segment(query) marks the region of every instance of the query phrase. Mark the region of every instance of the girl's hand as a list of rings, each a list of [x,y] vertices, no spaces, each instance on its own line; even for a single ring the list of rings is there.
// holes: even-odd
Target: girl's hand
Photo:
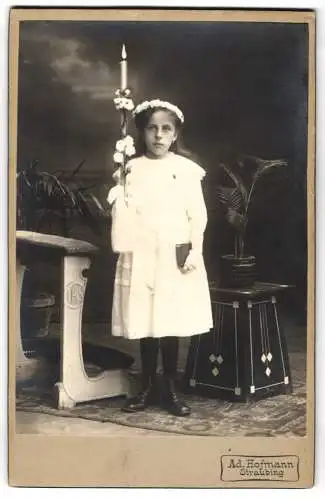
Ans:
[[[192,249],[193,250],[190,250],[189,254],[181,271],[185,274],[186,274],[193,271],[197,268],[202,257],[201,253],[197,251]]]
[[[115,181],[116,185],[118,185],[122,184],[122,178],[121,167],[119,167],[113,174],[112,176],[114,181]]]
[[[107,203],[108,201],[109,205],[113,205],[116,200],[120,197],[123,196],[124,192],[123,186],[119,185],[117,185],[110,189],[107,198]]]

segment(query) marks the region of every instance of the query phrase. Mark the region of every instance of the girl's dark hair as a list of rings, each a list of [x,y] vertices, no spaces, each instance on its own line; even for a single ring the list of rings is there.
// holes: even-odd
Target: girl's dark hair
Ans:
[[[175,142],[171,145],[170,151],[190,159],[196,161],[195,155],[184,147],[182,143],[181,133],[182,125],[180,120],[175,113],[165,108],[161,107],[157,107],[153,108],[150,108],[143,111],[135,116],[135,124],[138,134],[136,139],[135,146],[136,152],[135,157],[143,156],[146,152],[146,148],[143,136],[144,130],[148,123],[150,118],[154,112],[159,111],[163,111],[168,112],[173,119],[177,133],[177,138]]]

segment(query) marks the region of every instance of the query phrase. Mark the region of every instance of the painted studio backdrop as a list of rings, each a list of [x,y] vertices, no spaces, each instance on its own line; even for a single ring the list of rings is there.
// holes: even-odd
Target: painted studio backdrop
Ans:
[[[20,171],[37,161],[37,169],[57,175],[64,181],[88,186],[105,206],[108,188],[112,186],[113,155],[120,128],[120,117],[113,104],[114,93],[120,83],[120,58],[122,44],[126,45],[128,57],[128,79],[134,102],[157,97],[173,102],[181,108],[185,116],[183,139],[186,147],[193,152],[207,173],[204,188],[209,217],[204,250],[209,279],[217,282],[220,269],[218,257],[233,250],[233,234],[217,201],[216,190],[220,180],[220,162],[230,164],[243,154],[265,159],[286,159],[287,167],[277,169],[260,182],[258,204],[250,220],[246,248],[257,256],[259,280],[295,285],[286,297],[286,308],[301,325],[306,322],[306,280],[307,258],[306,218],[307,123],[307,53],[307,28],[304,24],[217,22],[22,22],[20,28],[19,73],[18,162],[16,170]],[[65,235],[90,241],[101,248],[92,265],[86,293],[84,317],[86,321],[110,322],[115,257],[110,250],[110,218],[99,221],[97,234],[92,231],[72,212],[64,229]],[[39,270],[37,278],[45,290],[57,291],[57,275]],[[63,234],[54,217],[50,229],[38,225],[39,231]],[[71,178],[73,171],[79,166],[77,173]],[[131,124],[129,134],[135,132]]]

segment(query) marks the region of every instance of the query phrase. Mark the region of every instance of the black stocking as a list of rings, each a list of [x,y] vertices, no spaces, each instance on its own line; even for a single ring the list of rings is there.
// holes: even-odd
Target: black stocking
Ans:
[[[156,375],[157,365],[159,346],[159,340],[160,339],[156,338],[149,337],[140,339],[140,352],[142,368],[143,382],[145,386],[151,381],[152,382]]]
[[[179,346],[179,341],[178,337],[171,336],[169,337],[162,337],[160,340],[163,368],[164,376],[171,379],[175,378],[177,373],[177,369]]]

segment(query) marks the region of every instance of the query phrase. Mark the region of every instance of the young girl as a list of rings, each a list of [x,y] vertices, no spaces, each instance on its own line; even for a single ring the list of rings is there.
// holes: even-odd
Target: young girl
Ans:
[[[178,337],[190,336],[207,332],[212,328],[211,304],[207,277],[202,254],[203,238],[207,220],[207,213],[200,183],[206,172],[198,165],[177,152],[179,134],[184,118],[179,108],[170,103],[158,99],[138,105],[134,111],[135,123],[139,136],[137,155],[128,162],[125,184],[111,188],[107,201],[112,204],[112,247],[119,255],[116,270],[112,316],[112,334],[130,339],[140,339],[140,350],[142,369],[142,388],[139,394],[127,400],[123,410],[130,412],[142,411],[155,401],[155,382],[159,349],[161,350],[163,370],[163,389],[160,401],[165,409],[176,416],[189,416],[190,408],[180,398],[175,389],[178,355]],[[189,242],[191,246],[186,258],[186,246],[177,251],[185,250],[185,261],[182,265],[176,257],[176,245]]]

